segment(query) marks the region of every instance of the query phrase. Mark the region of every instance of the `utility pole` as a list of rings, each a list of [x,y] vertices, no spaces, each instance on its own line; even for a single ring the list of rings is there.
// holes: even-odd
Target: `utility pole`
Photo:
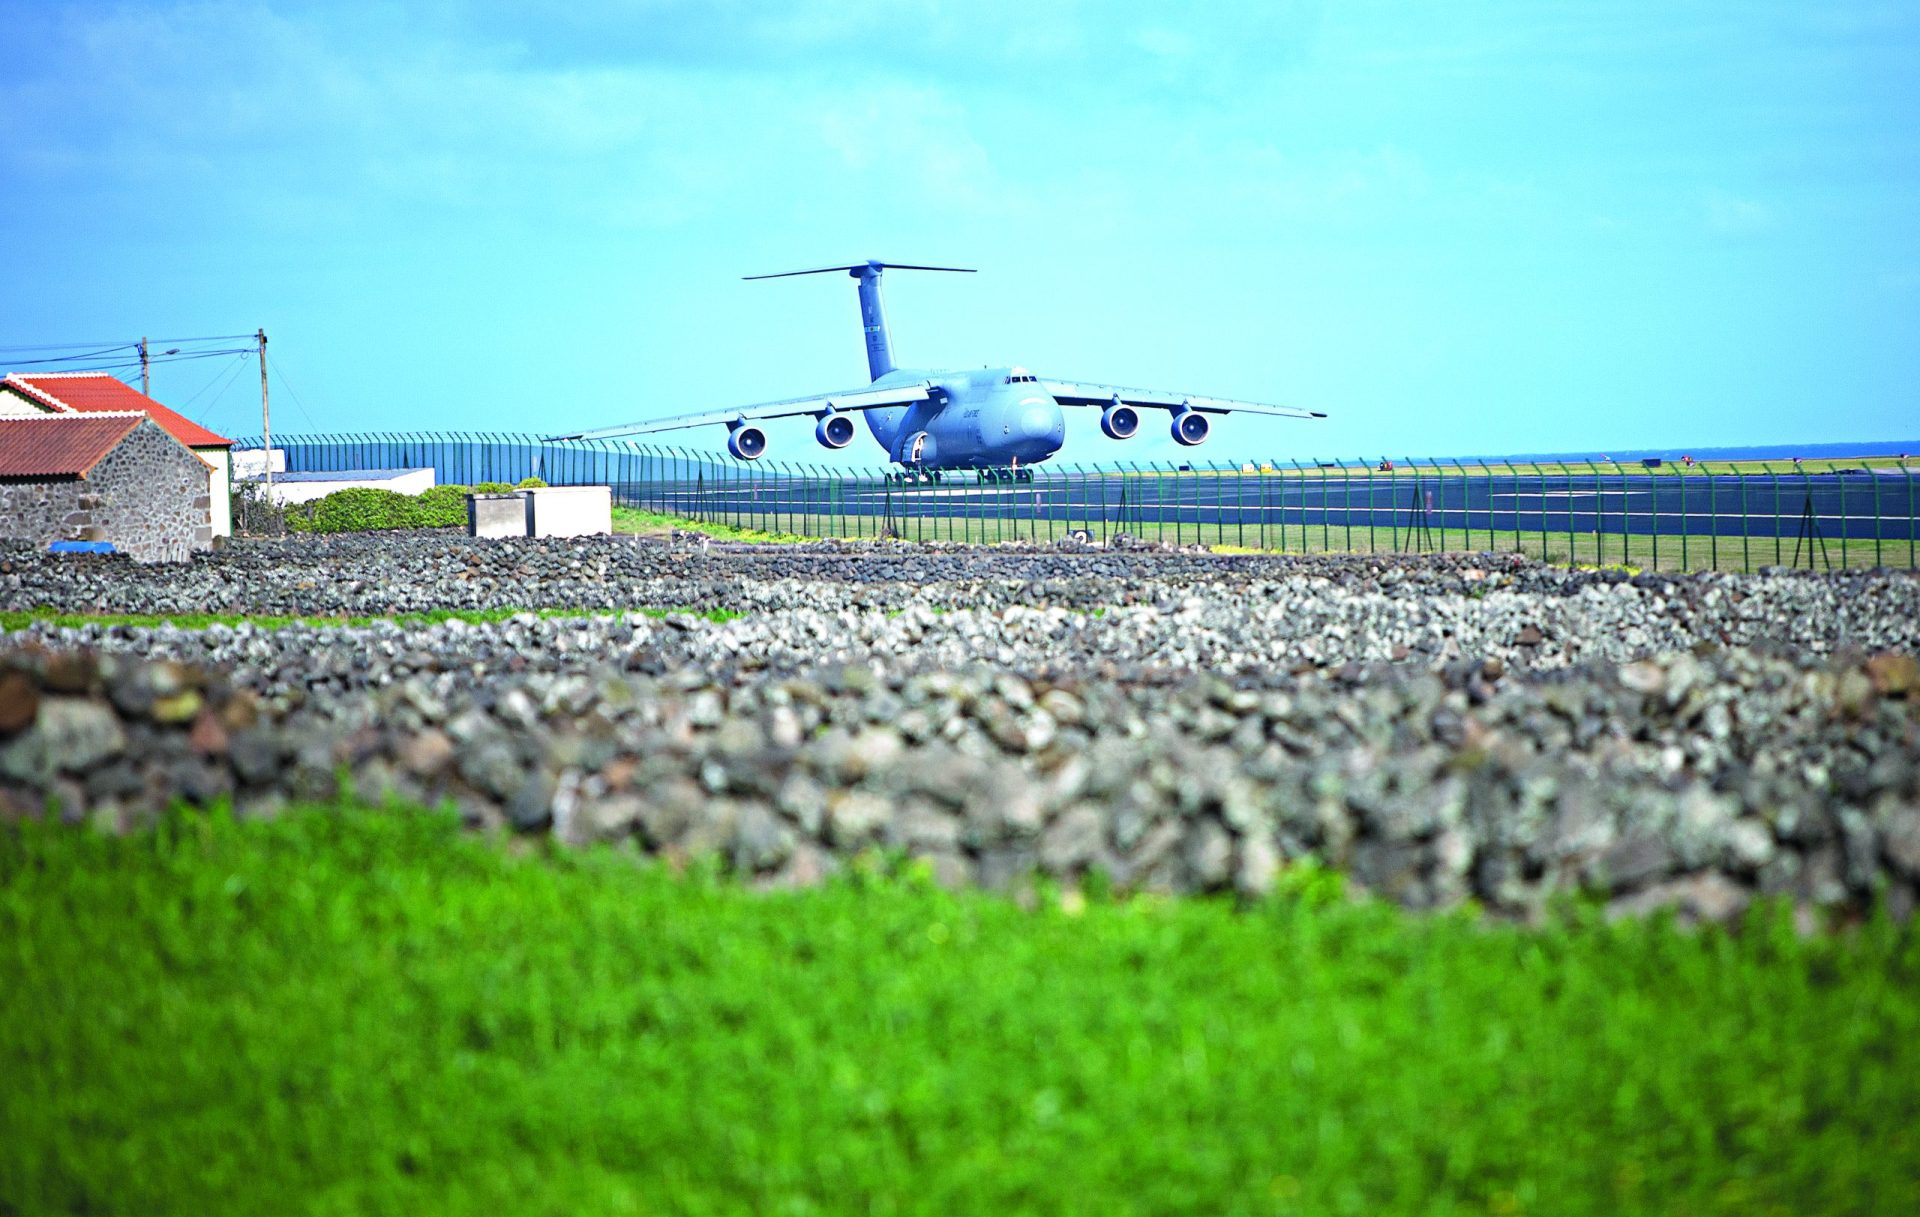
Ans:
[[[261,327],[257,332],[263,425],[263,442],[265,497],[268,503],[272,503],[272,475],[271,444],[266,356],[267,335]]]
[[[150,397],[149,361],[148,340],[144,335],[139,341],[138,348],[141,373],[141,393]]]

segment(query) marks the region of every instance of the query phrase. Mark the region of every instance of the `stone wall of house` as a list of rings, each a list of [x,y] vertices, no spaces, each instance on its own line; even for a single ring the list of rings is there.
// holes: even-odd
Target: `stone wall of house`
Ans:
[[[84,480],[0,482],[0,536],[43,543],[59,540],[105,540],[141,562],[184,561],[194,550],[210,548],[212,535],[208,472],[201,460],[152,422],[144,419]]]

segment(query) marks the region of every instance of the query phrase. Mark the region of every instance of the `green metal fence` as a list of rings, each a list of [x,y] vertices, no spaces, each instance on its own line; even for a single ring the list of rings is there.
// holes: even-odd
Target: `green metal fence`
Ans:
[[[1126,536],[1175,543],[1292,552],[1520,551],[1551,561],[1676,570],[1751,570],[1773,565],[1810,567],[1915,566],[1920,504],[1915,468],[1902,455],[1813,462],[1636,463],[1394,459],[1142,462],[1103,466],[1052,463],[1011,474],[947,473],[936,479],[791,462],[750,462],[627,441],[548,443],[529,436],[422,434],[275,437],[293,471],[321,472],[432,466],[440,483],[510,482],[536,475],[553,484],[609,484],[622,507],[741,529],[803,536],[987,543]]]

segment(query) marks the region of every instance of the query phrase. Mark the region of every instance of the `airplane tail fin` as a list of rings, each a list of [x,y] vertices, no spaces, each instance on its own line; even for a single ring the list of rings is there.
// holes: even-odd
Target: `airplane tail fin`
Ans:
[[[747,281],[826,273],[845,272],[858,279],[863,326],[871,377],[876,380],[894,369],[890,339],[880,292],[880,279],[884,269],[904,269],[976,274],[974,269],[912,264],[887,263],[871,260],[861,264],[841,265],[744,277]]]

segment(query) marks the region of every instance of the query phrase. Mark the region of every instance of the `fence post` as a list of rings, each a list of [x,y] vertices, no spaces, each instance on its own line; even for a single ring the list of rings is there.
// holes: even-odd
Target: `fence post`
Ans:
[[[1366,473],[1367,479],[1366,487],[1367,497],[1366,510],[1367,514],[1366,523],[1369,554],[1377,552],[1377,535],[1375,481],[1376,465],[1363,456],[1357,460]]]
[[[1709,487],[1710,553],[1710,564],[1713,571],[1718,572],[1718,552],[1717,475],[1706,472]]]
[[[1772,493],[1773,508],[1772,513],[1772,529],[1775,546],[1775,566],[1780,565],[1782,554],[1781,519],[1781,506],[1778,471],[1773,468],[1771,462],[1762,462],[1762,471],[1767,474]]]
[[[1744,466],[1735,462],[1737,490],[1742,528],[1741,567],[1743,571],[1751,573],[1753,569],[1750,556],[1750,525],[1751,519]]]
[[[1565,488],[1569,547],[1568,564],[1571,569],[1577,562],[1577,534],[1574,500],[1575,491],[1573,474],[1568,463],[1563,460],[1560,464]]]
[[[1680,491],[1681,540],[1682,544],[1680,570],[1684,573],[1690,569],[1689,546],[1690,522],[1688,510],[1687,484],[1688,480],[1687,466],[1683,464],[1678,471]]]
[[[1458,458],[1447,458],[1454,467],[1462,501],[1462,528],[1464,536],[1464,549],[1471,552],[1473,545],[1471,519],[1471,500],[1472,480]]]
[[[1546,504],[1544,488],[1544,472],[1537,462],[1527,462],[1535,475],[1535,492],[1538,498],[1537,514],[1541,545],[1541,560],[1545,562],[1549,561],[1548,538],[1546,520]]]
[[[1343,524],[1345,535],[1345,550],[1350,554],[1354,552],[1352,520],[1352,503],[1351,466],[1344,460],[1339,460],[1339,466],[1342,478],[1343,500]],[[1328,489],[1325,468],[1315,457],[1315,466],[1320,475],[1323,504],[1327,496]]]
[[[1236,517],[1237,545],[1241,548],[1245,548],[1244,508],[1244,492],[1247,461],[1242,461],[1236,479]],[[1257,473],[1258,466],[1256,463],[1255,468]]]
[[[1914,480],[1912,472],[1906,464],[1906,458],[1904,454],[1898,459],[1906,491],[1907,503],[1907,526],[1909,545],[1909,570],[1915,568],[1916,534],[1920,534],[1920,527],[1916,527],[1914,495]]]
[[[1830,469],[1830,476],[1834,477],[1838,491],[1840,544],[1842,552],[1842,569],[1846,569],[1848,565],[1848,547],[1850,516],[1847,510],[1845,473]]]
[[[1424,552],[1424,548],[1429,539],[1428,531],[1425,526],[1425,515],[1424,488],[1418,467],[1410,457],[1403,457],[1402,466],[1411,473],[1413,482],[1407,532],[1407,548],[1414,552]]]
[[[1818,513],[1814,510],[1811,498],[1811,471],[1803,461],[1800,470],[1802,481],[1804,511],[1806,526],[1809,562],[1809,571],[1813,569],[1813,555],[1815,540],[1819,540],[1822,559],[1827,568],[1831,568],[1830,560],[1827,556],[1824,541],[1820,534]]]
[[[1286,552],[1287,547],[1286,526],[1286,515],[1288,508],[1288,479],[1276,462],[1275,470],[1278,477],[1279,501],[1270,512],[1278,529],[1278,542],[1274,547],[1277,552]],[[1298,459],[1288,457],[1288,463],[1294,467],[1292,492],[1297,498],[1303,510],[1305,506],[1305,473]]]
[[[1873,489],[1874,533],[1874,566],[1878,568],[1884,565],[1882,558],[1881,499],[1880,490],[1880,475],[1874,472],[1872,465],[1864,466],[1868,471],[1871,479],[1869,483]]]

